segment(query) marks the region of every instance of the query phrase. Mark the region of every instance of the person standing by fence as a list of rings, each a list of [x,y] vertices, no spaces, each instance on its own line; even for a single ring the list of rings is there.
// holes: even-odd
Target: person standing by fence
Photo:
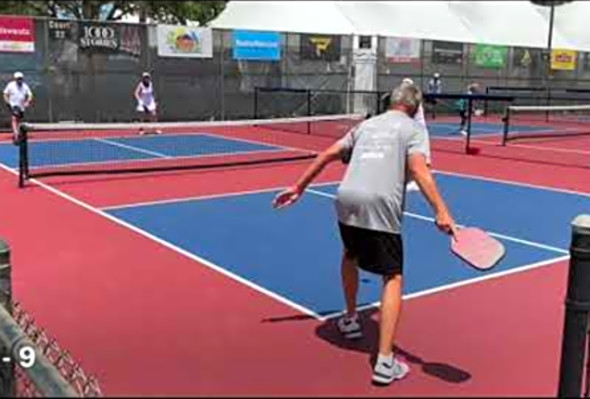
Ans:
[[[3,93],[5,102],[7,105],[12,116],[11,124],[13,133],[13,141],[15,145],[18,143],[19,129],[20,124],[24,117],[25,110],[29,107],[33,99],[33,95],[28,85],[24,81],[24,75],[20,72],[15,72],[13,76],[14,80],[8,83]]]

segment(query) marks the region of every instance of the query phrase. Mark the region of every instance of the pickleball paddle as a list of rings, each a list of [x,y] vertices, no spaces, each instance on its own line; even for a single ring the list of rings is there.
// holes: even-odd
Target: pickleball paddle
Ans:
[[[457,230],[455,234],[451,239],[451,249],[453,253],[475,269],[482,271],[487,271],[497,265],[504,256],[506,252],[503,244],[479,228],[471,227],[466,227]]]

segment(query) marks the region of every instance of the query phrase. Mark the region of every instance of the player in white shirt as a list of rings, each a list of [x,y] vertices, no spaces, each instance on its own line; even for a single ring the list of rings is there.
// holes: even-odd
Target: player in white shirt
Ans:
[[[421,128],[422,133],[426,136],[425,142],[427,146],[427,155],[426,160],[429,167],[431,166],[430,138],[425,118],[424,109],[422,104],[420,104],[416,113],[414,117],[414,120]],[[418,191],[419,187],[415,181],[409,181],[406,186],[407,191]],[[413,79],[408,78],[404,78],[402,81],[401,86],[409,86],[414,85]]]
[[[24,118],[24,113],[31,103],[33,99],[33,95],[28,85],[24,81],[24,75],[20,72],[14,72],[14,80],[9,83],[4,90],[3,94],[5,103],[7,104],[12,115],[13,143],[18,144],[19,128],[20,123]]]
[[[145,123],[146,119],[149,122],[157,122],[157,105],[155,99],[154,87],[149,73],[143,72],[141,80],[137,86],[135,92],[135,97],[137,101],[137,111],[142,114],[141,121]],[[141,126],[139,133],[144,135],[145,131]],[[161,130],[156,130],[155,133],[160,134]]]

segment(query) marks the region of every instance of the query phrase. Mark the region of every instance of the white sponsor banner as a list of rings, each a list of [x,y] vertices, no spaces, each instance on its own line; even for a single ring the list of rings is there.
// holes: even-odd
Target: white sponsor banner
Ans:
[[[166,25],[157,25],[157,35],[158,55],[162,57],[206,58],[213,58],[213,49],[212,28],[201,28],[184,26]]]
[[[0,52],[26,52],[30,53],[35,51],[35,42],[27,42],[5,41],[0,41]]]
[[[415,63],[420,62],[421,44],[420,39],[387,37],[386,39],[385,52],[386,57],[390,62],[403,63]]]

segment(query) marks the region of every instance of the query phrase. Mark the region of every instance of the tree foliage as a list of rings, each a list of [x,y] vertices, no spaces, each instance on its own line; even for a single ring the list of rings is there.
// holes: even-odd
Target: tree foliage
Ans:
[[[200,25],[204,25],[216,17],[225,7],[227,1],[129,1],[117,0],[113,1],[89,0],[54,0],[44,1],[22,0],[14,1],[0,1],[0,14],[14,15],[47,16],[55,18],[65,17],[75,19],[98,20],[119,20],[130,15],[137,15],[141,22],[151,21],[178,24],[185,24],[189,21],[197,21]]]

